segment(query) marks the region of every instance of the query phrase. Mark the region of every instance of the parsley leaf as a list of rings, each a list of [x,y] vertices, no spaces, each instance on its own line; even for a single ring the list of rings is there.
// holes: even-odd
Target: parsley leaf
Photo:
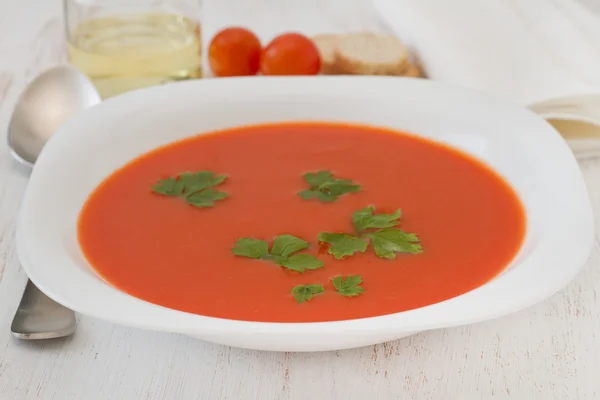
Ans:
[[[158,181],[152,188],[155,193],[168,196],[174,196],[182,198],[189,204],[196,207],[213,207],[215,201],[222,200],[229,196],[227,193],[216,190],[212,188],[219,185],[225,181],[226,175],[216,175],[211,171],[200,171],[195,173],[189,172],[182,173],[176,177],[170,177]]]
[[[360,185],[354,184],[351,180],[343,179],[337,179],[328,171],[319,171],[315,173],[307,173],[303,175],[304,180],[308,183],[310,187],[308,190],[303,190],[297,194],[304,200],[308,200],[315,198],[323,202],[331,202],[337,200],[337,198],[343,194],[357,192],[361,189]]]
[[[336,196],[332,194],[319,191],[311,190],[306,190],[298,193],[301,198],[305,200],[309,200],[313,198],[317,198],[319,200],[323,202],[331,202],[336,200],[337,196]]]
[[[198,207],[210,207],[214,206],[214,202],[228,197],[228,193],[217,191],[211,188],[190,193],[192,194],[186,196],[186,199],[189,204]]]
[[[247,257],[255,259],[260,259],[265,257],[269,255],[268,249],[268,245],[267,241],[250,238],[241,238],[236,241],[235,247],[230,250],[236,255]]]
[[[337,259],[341,259],[345,256],[351,256],[358,252],[365,252],[369,244],[364,240],[351,235],[340,233],[321,232],[318,237],[319,241],[330,244],[328,253],[332,255]]]
[[[287,258],[281,259],[276,261],[276,263],[288,269],[303,273],[307,270],[314,270],[320,268],[324,266],[324,262],[318,259],[314,256],[309,254],[297,254]]]
[[[292,295],[298,304],[311,300],[313,296],[323,293],[325,289],[324,289],[323,285],[319,284],[310,284],[308,285],[299,285],[294,287],[291,291]]]
[[[315,173],[307,173],[303,175],[304,180],[312,187],[317,187],[327,182],[334,180],[333,175],[328,171],[319,171]]]
[[[346,277],[338,276],[334,277],[331,281],[333,285],[338,293],[344,296],[351,297],[357,296],[364,292],[364,288],[358,285],[362,284],[362,277],[358,275],[351,275]]]
[[[268,260],[283,267],[303,274],[307,270],[314,270],[324,266],[324,262],[309,254],[292,254],[308,248],[309,244],[302,239],[288,234],[275,237],[270,252],[267,241],[249,238],[240,238],[231,250],[235,255],[258,259]]]
[[[343,194],[348,193],[356,192],[360,190],[360,186],[356,184],[353,184],[351,180],[343,180],[339,179],[319,185],[319,189],[323,192],[338,196]]]
[[[393,229],[383,229],[368,235],[376,255],[381,258],[392,259],[396,258],[396,253],[412,253],[414,254],[423,252],[422,247],[419,243],[418,245],[419,239],[415,233],[407,233],[401,230],[391,228]]]
[[[374,228],[390,228],[399,224],[398,220],[402,214],[400,208],[391,214],[381,214],[373,215],[374,207],[370,206],[364,209],[354,212],[352,218],[353,224],[357,232],[361,232],[367,229]]]
[[[222,183],[226,179],[226,175],[221,175],[217,176],[211,171],[200,171],[196,173],[185,172],[179,175],[179,181],[184,185],[186,193],[194,192],[218,185]]]
[[[401,213],[400,209],[390,214],[380,214],[374,215],[374,207],[371,206],[353,213],[352,220],[356,234],[337,233],[323,232],[319,234],[319,241],[330,244],[328,252],[338,259],[347,256],[351,256],[358,252],[365,252],[369,244],[368,239],[373,247],[376,255],[381,258],[392,259],[396,258],[396,253],[419,253],[423,252],[419,237],[413,233],[408,233],[394,227],[399,224]],[[373,231],[364,232],[370,228]]]
[[[160,180],[152,187],[153,191],[159,194],[170,196],[178,196],[182,195],[184,187],[183,183],[174,178],[170,177],[165,179]]]
[[[309,244],[305,241],[292,235],[286,234],[278,236],[274,239],[272,248],[270,254],[276,256],[287,257],[293,253],[297,251],[303,250],[309,247]]]

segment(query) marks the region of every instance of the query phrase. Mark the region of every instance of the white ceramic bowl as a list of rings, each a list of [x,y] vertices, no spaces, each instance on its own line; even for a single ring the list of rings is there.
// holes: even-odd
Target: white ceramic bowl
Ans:
[[[350,348],[392,340],[421,331],[478,322],[517,311],[549,297],[568,283],[583,266],[591,250],[593,238],[592,211],[584,183],[575,160],[566,144],[552,127],[528,110],[473,91],[423,80],[368,77],[303,77],[299,78],[264,78],[218,79],[179,83],[132,92],[109,100],[85,112],[61,127],[45,148],[35,167],[22,205],[17,232],[18,255],[26,272],[34,283],[50,297],[82,314],[124,325],[160,331],[178,332],[212,342],[246,348],[281,351],[314,351]],[[484,286],[455,298],[419,309],[374,318],[322,323],[264,323],[236,321],[195,315],[158,306],[127,295],[101,280],[83,257],[76,238],[76,218],[87,196],[110,173],[135,157],[159,146],[201,132],[247,124],[292,120],[316,120],[358,122],[406,130],[455,146],[485,161],[508,180],[518,193],[526,209],[528,224],[525,241],[518,255],[506,271]]]

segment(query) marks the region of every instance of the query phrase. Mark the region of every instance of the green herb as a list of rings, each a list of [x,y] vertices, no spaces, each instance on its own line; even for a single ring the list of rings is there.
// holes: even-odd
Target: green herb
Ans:
[[[315,173],[307,173],[303,175],[304,180],[309,184],[310,189],[299,192],[298,194],[302,199],[307,200],[315,198],[323,202],[331,202],[337,200],[337,198],[343,194],[357,192],[361,189],[358,184],[354,184],[351,180],[337,179],[328,171],[319,171]]]
[[[214,201],[222,200],[228,197],[228,194],[224,192],[220,192],[213,189],[205,189],[193,193],[186,197],[187,202],[191,205],[198,207],[210,207],[214,206]]]
[[[357,211],[353,213],[352,220],[355,230],[359,233],[365,230],[373,228],[388,228],[393,227],[399,224],[398,220],[401,216],[401,210],[399,209],[391,214],[383,214],[373,215],[374,207],[370,206],[362,210]]]
[[[276,256],[287,257],[295,252],[308,248],[309,244],[305,241],[292,235],[286,234],[278,236],[274,239],[272,248],[270,254]]]
[[[361,286],[362,282],[362,277],[358,275],[352,275],[345,277],[339,276],[335,277],[331,280],[333,285],[338,293],[344,296],[350,297],[354,297],[359,295],[364,292],[364,288]]]
[[[227,193],[218,191],[212,188],[219,185],[225,181],[226,176],[222,175],[216,175],[211,171],[200,171],[195,173],[189,172],[185,172],[176,177],[170,177],[158,181],[152,188],[155,193],[167,196],[179,197],[183,199],[190,205],[201,208],[214,206],[215,201],[222,200],[229,196]]]
[[[351,256],[358,252],[365,252],[368,246],[368,242],[360,238],[348,234],[323,232],[319,234],[318,239],[321,242],[329,243],[329,248],[328,253],[332,255],[337,259],[340,259],[346,256]]]
[[[182,195],[184,187],[183,183],[179,181],[175,178],[169,177],[170,178],[163,179],[153,186],[153,190],[155,193],[162,194],[168,196],[178,196]]]
[[[396,253],[412,253],[414,254],[423,252],[422,247],[419,243],[418,245],[419,239],[415,233],[407,233],[401,230],[391,228],[393,229],[383,229],[368,235],[376,255],[381,258],[392,259],[396,258]]]
[[[231,250],[234,255],[257,259],[268,260],[288,269],[301,273],[303,273],[307,270],[314,270],[323,267],[324,263],[313,255],[307,254],[293,254],[297,252],[308,248],[309,244],[305,241],[292,235],[285,234],[275,237],[270,252],[267,241],[250,238],[241,238],[236,241],[235,246]]]
[[[267,241],[250,238],[239,238],[235,244],[236,247],[232,248],[231,250],[235,255],[247,257],[255,259],[259,259],[267,257],[269,254],[268,245]]]
[[[195,173],[187,172],[182,173],[179,177],[179,181],[183,183],[185,187],[184,192],[194,192],[219,185],[225,181],[226,176],[222,175],[215,176],[214,172],[208,171],[200,171]]]
[[[323,285],[319,284],[311,284],[307,285],[299,285],[294,287],[291,291],[292,295],[298,304],[311,300],[313,296],[323,293],[324,289]]]
[[[329,253],[337,259],[353,255],[357,252],[365,252],[369,244],[368,239],[378,257],[389,259],[395,259],[397,253],[422,253],[422,248],[419,237],[413,233],[408,233],[394,227],[398,225],[401,214],[400,208],[391,214],[374,214],[374,207],[370,207],[354,212],[352,218],[356,234],[321,232],[318,237],[319,241],[329,244]]]
[[[323,262],[315,257],[309,254],[295,254],[286,259],[280,260],[276,260],[276,263],[288,269],[296,271],[302,273],[306,270],[315,270],[324,266]]]

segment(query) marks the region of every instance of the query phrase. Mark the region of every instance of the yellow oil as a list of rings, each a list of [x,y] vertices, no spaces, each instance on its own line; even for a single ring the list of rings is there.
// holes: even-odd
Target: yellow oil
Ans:
[[[68,50],[70,62],[81,70],[91,79],[104,99],[124,92],[144,87],[156,85],[178,80],[200,78],[202,74],[201,63],[201,43],[199,24],[183,16],[164,13],[144,13],[96,18],[87,20],[76,26],[69,36]]]

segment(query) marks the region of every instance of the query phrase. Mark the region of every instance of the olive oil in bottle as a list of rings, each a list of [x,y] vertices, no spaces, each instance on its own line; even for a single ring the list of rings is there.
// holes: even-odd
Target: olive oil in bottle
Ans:
[[[200,78],[202,74],[200,27],[197,23],[183,16],[165,13],[140,13],[101,17],[83,21],[70,33],[68,48],[70,62],[85,73],[95,85],[104,99],[130,90],[178,80]]]

